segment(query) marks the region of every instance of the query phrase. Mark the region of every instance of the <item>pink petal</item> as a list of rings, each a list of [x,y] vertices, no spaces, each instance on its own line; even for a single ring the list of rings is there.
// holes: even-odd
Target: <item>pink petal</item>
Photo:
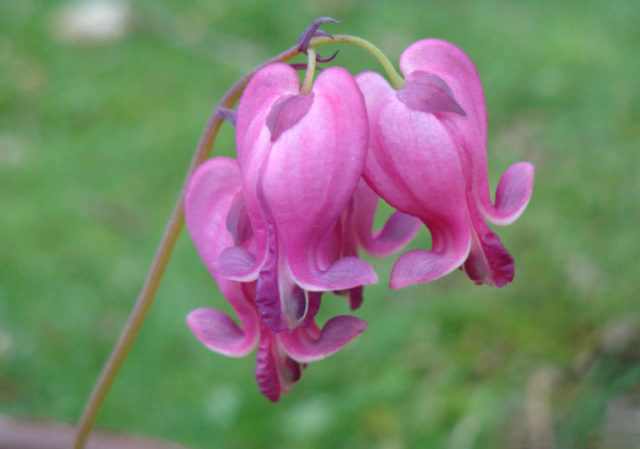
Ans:
[[[214,263],[213,266],[218,277],[241,282],[248,282],[256,279],[257,275],[256,271],[257,267],[256,258],[251,252],[246,249],[241,247],[232,246],[225,249]]]
[[[236,149],[238,156],[238,160],[243,172],[243,191],[246,209],[250,219],[254,234],[254,247],[252,251],[256,258],[254,265],[246,270],[236,274],[233,278],[256,279],[259,271],[268,256],[267,252],[269,229],[269,224],[261,203],[256,194],[259,181],[271,149],[271,134],[265,123],[274,103],[283,98],[288,98],[299,93],[299,79],[295,70],[285,64],[271,64],[258,71],[246,87],[238,106],[236,132]]]
[[[486,219],[496,224],[503,225],[509,224],[516,220],[525,208],[531,195],[534,169],[532,165],[526,162],[517,163],[508,169],[501,179],[496,196],[496,206],[491,203],[488,181],[486,149],[487,137],[487,121],[485,101],[481,81],[473,63],[464,52],[452,44],[441,40],[427,39],[415,43],[405,50],[400,60],[400,68],[410,79],[419,78],[425,73],[432,73],[442,78],[451,89],[454,96],[468,115],[464,117],[444,115],[442,121],[458,142],[461,159],[467,175],[467,182],[471,186],[477,205]]]
[[[188,313],[186,321],[190,328],[195,335],[205,346],[214,351],[232,357],[241,357],[246,355],[251,352],[257,343],[259,335],[257,331],[257,320],[248,321],[244,323],[245,327],[243,331],[231,318],[219,310],[208,308],[200,308]]]
[[[216,276],[216,261],[223,250],[234,245],[233,238],[226,226],[227,215],[230,208],[241,188],[241,177],[240,170],[236,161],[229,158],[219,157],[210,159],[202,164],[191,177],[185,198],[185,218],[187,227],[200,256],[209,270]]]
[[[355,257],[344,257],[338,260],[327,269],[323,271],[314,268],[312,264],[300,257],[289,257],[288,260],[292,276],[296,283],[305,290],[314,291],[321,291],[344,290],[359,286],[372,284],[378,282],[378,276],[370,265],[362,259]]]
[[[470,248],[470,240],[468,230],[460,228],[458,232],[444,231],[447,233],[434,232],[434,228],[431,228],[434,249],[430,251],[419,249],[409,251],[401,256],[396,262],[392,270],[390,281],[390,289],[397,289],[416,284],[431,281],[446,275],[462,265],[468,256]]]
[[[285,352],[291,356],[296,361],[305,363],[319,360],[333,354],[343,347],[366,329],[368,323],[353,316],[339,316],[333,318],[327,322],[320,332],[315,328],[299,327],[291,333],[285,332],[278,334],[279,339]]]

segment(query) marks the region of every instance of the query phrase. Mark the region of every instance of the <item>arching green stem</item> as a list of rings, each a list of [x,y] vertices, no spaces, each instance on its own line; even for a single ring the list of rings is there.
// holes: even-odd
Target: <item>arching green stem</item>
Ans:
[[[338,34],[331,37],[317,37],[312,39],[310,43],[310,48],[335,43],[345,43],[358,46],[366,50],[374,56],[380,63],[387,74],[393,87],[399,89],[403,87],[405,83],[404,78],[398,73],[393,65],[384,53],[380,49],[370,42],[364,39],[355,36]]]

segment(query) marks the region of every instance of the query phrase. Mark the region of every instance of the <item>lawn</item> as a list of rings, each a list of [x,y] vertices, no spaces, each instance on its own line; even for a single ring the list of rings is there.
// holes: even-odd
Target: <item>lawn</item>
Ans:
[[[327,15],[343,20],[323,27],[329,32],[359,35],[379,45],[394,62],[412,41],[435,36],[456,43],[472,57],[483,81],[489,114],[489,170],[492,187],[509,164],[526,159],[537,166],[532,200],[522,217],[510,227],[494,228],[516,261],[515,282],[501,289],[473,285],[460,271],[431,283],[390,291],[386,286],[395,258],[371,260],[382,282],[365,290],[365,303],[355,314],[369,323],[368,329],[344,350],[307,368],[301,381],[276,405],[261,397],[253,377],[254,355],[235,360],[209,352],[192,336],[184,316],[195,307],[208,306],[229,310],[186,233],[182,234],[152,310],[98,418],[100,427],[168,439],[198,448],[526,448],[539,449],[550,439],[561,448],[640,448],[640,332],[638,263],[640,208],[640,7],[636,0],[538,1],[306,1],[140,0],[132,2],[130,21],[123,37],[102,43],[70,42],[60,27],[62,1],[25,0],[0,2],[0,414],[75,422],[132,306],[183,180],[191,154],[209,114],[229,86],[249,69],[292,45],[311,19]],[[341,47],[335,62],[355,73],[379,66],[361,49]],[[213,154],[233,156],[233,128],[225,123]],[[327,294],[321,316],[349,313],[345,300]],[[424,230],[410,247],[429,247],[429,236]]]

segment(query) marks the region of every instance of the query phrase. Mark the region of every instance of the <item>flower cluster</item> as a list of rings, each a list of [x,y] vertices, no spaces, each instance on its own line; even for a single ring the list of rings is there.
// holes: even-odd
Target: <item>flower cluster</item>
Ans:
[[[362,304],[363,287],[379,280],[371,266],[357,255],[361,249],[374,256],[386,256],[403,249],[424,223],[432,235],[432,249],[408,251],[397,260],[391,274],[391,289],[434,280],[460,267],[474,282],[502,286],[513,280],[513,260],[485,221],[502,226],[513,222],[525,208],[532,192],[533,166],[525,161],[514,164],[502,175],[492,203],[488,186],[486,152],[487,120],[482,87],[473,63],[459,48],[442,40],[428,39],[413,43],[401,56],[400,67],[405,79],[404,86],[396,90],[378,73],[366,72],[354,77],[339,66],[322,71],[308,93],[301,90],[296,69],[282,63],[271,64],[258,71],[247,86],[236,111],[236,159],[217,157],[204,162],[192,177],[185,199],[186,223],[197,250],[238,317],[241,326],[223,312],[205,307],[189,313],[187,322],[198,339],[212,350],[233,357],[245,356],[257,346],[256,378],[262,394],[274,402],[299,379],[306,364],[335,353],[364,330],[367,323],[353,316],[336,316],[320,327],[314,322],[324,291],[348,296],[352,311]],[[380,196],[397,210],[380,231],[370,231]]]

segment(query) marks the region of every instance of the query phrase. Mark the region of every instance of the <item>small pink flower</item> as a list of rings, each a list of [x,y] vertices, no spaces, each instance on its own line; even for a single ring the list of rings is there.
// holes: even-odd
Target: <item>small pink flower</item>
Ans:
[[[257,282],[243,283],[227,279],[217,268],[216,262],[225,249],[235,245],[248,251],[255,248],[255,239],[248,220],[242,198],[242,176],[236,160],[221,157],[209,160],[200,166],[191,179],[185,200],[185,214],[188,230],[200,255],[240,320],[241,327],[231,318],[219,310],[208,308],[196,309],[188,315],[187,322],[198,339],[211,350],[233,357],[245,356],[257,346],[258,350],[255,375],[261,392],[272,401],[277,401],[282,393],[288,392],[291,385],[299,379],[306,364],[333,354],[362,332],[367,327],[365,322],[353,316],[338,316],[330,319],[321,330],[313,320],[320,304],[321,292],[308,292],[307,314],[295,329],[275,331],[265,324],[256,300]]]
[[[397,260],[391,276],[391,289],[436,279],[461,266],[475,283],[502,286],[512,281],[513,275],[513,260],[498,238],[486,224],[485,219],[497,225],[511,224],[522,213],[531,196],[534,168],[529,162],[516,162],[502,175],[496,193],[495,203],[491,202],[488,183],[486,154],[487,120],[482,86],[474,65],[465,53],[451,43],[429,38],[412,44],[401,56],[400,67],[406,78],[406,86],[396,91],[377,73],[367,72],[357,75],[357,81],[364,95],[370,122],[370,147],[364,174],[366,180],[379,195],[400,211],[420,218],[432,233],[432,247],[430,251],[418,249],[407,252]]]

